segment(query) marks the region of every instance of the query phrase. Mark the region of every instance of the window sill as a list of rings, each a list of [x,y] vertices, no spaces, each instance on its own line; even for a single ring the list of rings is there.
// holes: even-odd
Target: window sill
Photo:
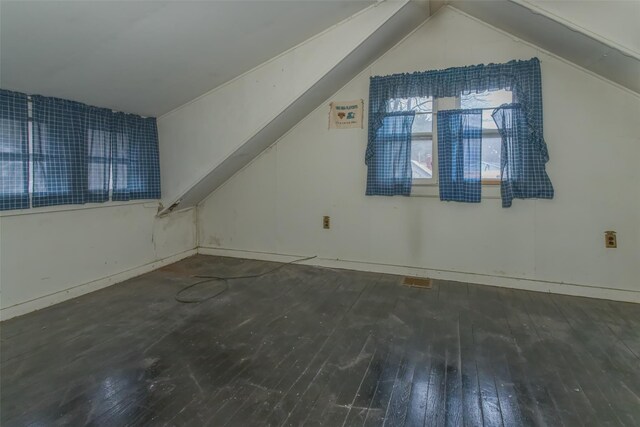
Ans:
[[[133,201],[93,203],[89,203],[82,205],[67,205],[51,206],[16,210],[0,211],[0,218],[25,215],[31,215],[49,213],[73,211],[115,207],[123,206],[142,205],[146,208],[158,210],[159,204],[159,200],[135,200]]]
[[[413,184],[410,197],[416,197],[439,198],[439,189],[438,184]],[[482,183],[482,199],[501,199],[500,187],[499,183]]]

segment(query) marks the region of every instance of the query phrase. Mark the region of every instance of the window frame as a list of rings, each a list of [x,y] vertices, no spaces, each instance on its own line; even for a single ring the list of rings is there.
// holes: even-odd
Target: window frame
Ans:
[[[420,140],[427,140],[430,136],[432,143],[432,178],[412,178],[412,191],[416,189],[421,189],[439,186],[438,152],[437,129],[437,112],[441,110],[461,109],[462,96],[461,94],[455,97],[432,98],[432,109],[431,113],[415,113],[418,114],[432,114],[432,132],[419,132],[411,134],[412,142],[417,138]],[[492,187],[501,185],[501,178],[483,178],[480,183],[484,186]],[[487,129],[483,128],[482,132],[483,142],[485,137],[492,138],[501,138],[498,129]],[[488,107],[480,109],[484,110],[493,110],[498,107]]]
[[[498,129],[484,129],[483,127],[482,134],[482,139],[483,139],[482,143],[484,144],[484,137],[493,138],[501,138],[500,134]],[[481,185],[501,185],[501,177],[498,178],[481,178]],[[496,109],[494,108],[486,108],[485,110],[492,109]],[[502,161],[502,153],[500,153],[500,157]]]
[[[432,146],[432,178],[412,178],[412,189],[420,188],[437,187],[439,186],[438,152],[437,129],[437,112],[440,110],[455,109],[460,105],[459,97],[433,98],[432,101],[432,132],[412,133],[411,135],[413,144],[414,135],[427,140],[430,135],[431,136]]]

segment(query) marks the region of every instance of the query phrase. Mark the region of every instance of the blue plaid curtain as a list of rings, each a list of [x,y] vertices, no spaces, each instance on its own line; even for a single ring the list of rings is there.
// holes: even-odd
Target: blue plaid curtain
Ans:
[[[501,185],[502,207],[511,207],[513,198],[539,198],[552,199],[554,195],[554,189],[544,167],[549,158],[546,146],[540,138],[530,138],[526,113],[520,104],[511,104],[498,107],[492,115],[502,138],[501,167]]]
[[[86,141],[87,151],[87,176],[86,202],[97,203],[104,202],[109,200],[109,185],[111,166],[111,149],[113,129],[113,113],[111,110],[89,106],[85,106]]]
[[[479,203],[481,199],[481,159],[482,137],[482,109],[469,109],[467,110],[454,110],[438,111],[437,116],[439,185],[440,200],[449,201]]]
[[[112,150],[113,172],[113,200],[122,201],[137,199],[160,199],[160,178],[157,127],[155,118],[144,118],[134,115],[122,113],[116,113],[114,120],[114,130]]]
[[[531,145],[538,147],[544,158],[548,159],[547,148],[543,136],[543,119],[540,62],[536,57],[525,61],[512,61],[502,64],[478,65],[437,70],[372,77],[370,81],[367,158],[373,150],[377,133],[387,112],[387,105],[389,99],[416,97],[455,97],[464,94],[504,89],[512,90],[515,98],[521,106],[528,130],[527,139]]]
[[[28,179],[29,175],[28,128],[28,100],[26,94],[0,90],[0,210],[24,209],[29,207]]]
[[[33,184],[32,207],[68,204],[82,204],[86,202],[87,175],[88,166],[86,161],[87,155],[86,135],[85,108],[84,104],[60,99],[33,95],[32,100],[33,134]]]
[[[373,143],[368,147],[365,162],[368,167],[366,195],[383,195],[387,196],[398,195],[410,196],[412,180],[411,157],[411,132],[415,111],[408,112],[388,113],[383,117],[381,126],[377,129]]]
[[[33,150],[34,170],[32,203],[33,207],[67,204],[100,203],[109,200],[109,181],[112,173],[113,191],[112,200],[119,201],[160,198],[160,182],[158,140],[155,118],[144,118],[133,114],[115,113],[110,110],[90,106],[76,102],[39,96],[32,96],[33,132]]]

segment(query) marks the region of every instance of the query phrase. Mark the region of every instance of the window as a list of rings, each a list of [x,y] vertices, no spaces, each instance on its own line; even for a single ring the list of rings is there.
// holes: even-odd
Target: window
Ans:
[[[416,112],[412,130],[411,165],[413,185],[429,185],[438,183],[437,156],[437,143],[434,144],[434,125],[438,104],[443,110],[456,108],[467,109],[483,109],[482,125],[483,129],[482,142],[482,184],[498,184],[500,180],[501,156],[501,138],[495,123],[491,115],[494,109],[501,105],[512,102],[512,92],[507,90],[499,90],[462,95],[458,98],[447,98],[435,100],[431,97],[396,98],[388,101],[387,106],[387,112],[412,111]]]
[[[482,184],[499,183],[503,207],[511,206],[513,198],[529,199],[536,198],[553,199],[553,187],[544,167],[549,160],[542,124],[542,99],[540,61],[535,57],[529,60],[515,60],[500,64],[494,63],[371,77],[369,88],[369,116],[367,146],[364,157],[367,168],[366,196],[409,196],[416,190],[422,195],[435,195],[436,186],[441,200],[470,203],[481,201]],[[511,89],[519,95],[513,100]],[[493,114],[498,120],[497,126],[492,119]],[[494,188],[487,193],[495,193]]]
[[[512,103],[512,92],[507,90],[500,90],[496,91],[488,91],[477,93],[463,94],[460,98],[460,109],[483,109],[482,120],[482,182],[486,184],[499,183],[501,176],[501,138],[495,123],[492,117],[492,112],[501,105]]]
[[[115,112],[109,109],[94,107],[72,101],[36,95],[29,97],[25,94],[0,90],[0,191],[0,210],[9,210],[69,204],[102,203],[110,200],[119,201],[160,198],[160,182],[157,128],[155,118],[144,118],[136,115]]]

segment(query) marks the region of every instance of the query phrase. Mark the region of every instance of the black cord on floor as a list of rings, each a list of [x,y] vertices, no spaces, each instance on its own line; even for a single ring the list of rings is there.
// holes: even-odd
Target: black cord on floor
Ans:
[[[318,256],[312,256],[294,260],[286,263],[281,264],[276,267],[265,272],[251,275],[223,277],[224,276],[196,275],[191,277],[205,279],[189,285],[188,285],[177,292],[174,298],[178,302],[187,304],[204,302],[214,298],[228,290],[228,280],[258,278],[274,272],[288,265],[316,258]],[[181,298],[181,294],[203,283],[215,282],[216,281],[222,282],[224,286],[217,292],[204,298],[192,299]]]

